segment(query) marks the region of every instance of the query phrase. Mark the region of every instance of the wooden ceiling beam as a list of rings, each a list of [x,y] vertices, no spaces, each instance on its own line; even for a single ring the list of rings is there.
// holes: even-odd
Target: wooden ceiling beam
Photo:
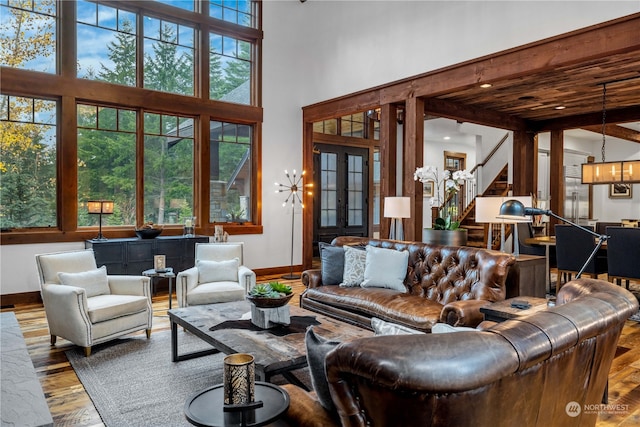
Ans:
[[[402,102],[413,97],[433,97],[486,83],[532,75],[586,61],[609,57],[616,54],[636,51],[640,50],[640,12],[617,20],[605,22],[598,25],[553,37],[437,70],[389,84],[379,90],[381,104]]]
[[[572,116],[550,120],[535,121],[535,130],[539,132],[548,131],[582,128],[586,126],[593,126],[594,124],[602,121],[602,112],[594,112],[585,114]],[[606,121],[611,124],[618,123],[622,123],[636,121],[640,118],[640,105],[612,110],[607,110],[606,115]]]
[[[605,135],[634,142],[640,143],[640,132],[621,126],[614,124],[605,124]],[[582,129],[596,133],[601,134],[602,132],[602,126],[594,125],[596,126],[588,126],[582,127]]]
[[[511,130],[526,130],[531,128],[526,121],[514,116],[494,111],[434,98],[428,98],[424,100],[425,112],[427,114],[443,117],[460,121],[468,122],[486,126]]]

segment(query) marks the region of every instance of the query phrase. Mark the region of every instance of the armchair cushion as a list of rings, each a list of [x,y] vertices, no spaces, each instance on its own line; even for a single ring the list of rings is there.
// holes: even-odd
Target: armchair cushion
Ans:
[[[331,341],[315,334],[312,326],[308,328],[305,337],[305,341],[308,365],[312,384],[320,403],[326,410],[335,413],[336,410],[330,394],[326,373],[325,364],[325,358],[328,353],[341,343],[337,341]]]
[[[199,283],[219,282],[228,281],[238,282],[238,277],[239,259],[235,257],[234,259],[222,261],[214,261],[198,260],[196,264],[199,272]]]
[[[90,320],[93,324],[129,315],[147,310],[148,308],[147,302],[148,298],[143,296],[123,295],[100,295],[87,299],[87,307]]]
[[[236,301],[244,300],[246,289],[236,281],[238,280],[227,281],[204,283],[200,284],[188,292],[188,305],[198,305]]]
[[[63,272],[58,273],[60,284],[70,286],[80,287],[85,289],[87,298],[89,298],[100,295],[106,295],[110,294],[106,266],[99,267],[100,268],[82,272],[71,273]]]

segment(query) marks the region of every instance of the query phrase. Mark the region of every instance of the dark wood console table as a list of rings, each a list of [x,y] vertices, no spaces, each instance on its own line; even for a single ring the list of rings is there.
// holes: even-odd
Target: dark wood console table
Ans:
[[[97,266],[105,265],[109,274],[141,275],[143,271],[154,268],[154,255],[166,255],[166,265],[172,266],[174,272],[179,272],[195,266],[195,243],[209,243],[209,236],[195,236],[191,237],[179,236],[160,236],[153,239],[128,238],[112,239],[102,241],[92,240],[85,241],[85,248],[92,248],[95,255]]]

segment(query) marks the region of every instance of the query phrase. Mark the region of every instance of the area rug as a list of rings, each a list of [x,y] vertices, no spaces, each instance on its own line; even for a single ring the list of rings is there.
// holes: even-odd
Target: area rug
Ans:
[[[90,357],[84,357],[81,348],[75,348],[66,352],[67,357],[107,427],[176,426],[190,426],[183,413],[185,400],[201,390],[222,382],[222,366],[224,354],[217,354],[175,363],[171,361],[171,346],[170,331],[161,331],[153,334],[148,341],[144,335],[135,337],[115,340],[95,347]],[[190,334],[179,329],[180,353],[210,348],[207,344]],[[306,369],[294,373],[305,383],[310,383]],[[275,377],[275,383],[280,378]]]

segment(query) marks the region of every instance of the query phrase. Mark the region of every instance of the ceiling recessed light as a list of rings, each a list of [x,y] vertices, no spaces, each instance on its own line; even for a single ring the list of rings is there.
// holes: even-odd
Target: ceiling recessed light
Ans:
[[[566,108],[565,106],[557,106],[553,109],[558,110],[562,110]]]
[[[451,139],[450,136],[446,136],[442,139],[446,140],[450,140]]]
[[[480,87],[483,88],[488,88],[492,87],[492,84],[486,83],[485,84],[481,84]]]

